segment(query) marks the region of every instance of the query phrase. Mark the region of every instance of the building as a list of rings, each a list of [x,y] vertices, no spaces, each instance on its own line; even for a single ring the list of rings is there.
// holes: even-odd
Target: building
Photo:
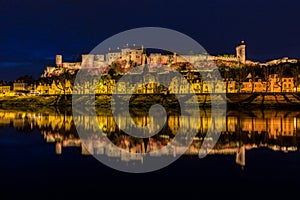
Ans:
[[[226,90],[224,90],[228,93],[235,93],[237,92],[236,81],[231,78],[232,79],[230,79],[226,78],[228,79],[223,79],[224,85]]]
[[[105,55],[103,54],[95,54],[94,57],[94,61],[104,62],[105,60]]]
[[[51,95],[58,94],[72,94],[72,88],[71,84],[69,80],[66,80],[64,86],[60,83],[55,83],[53,80],[52,84],[45,84],[40,83],[36,88],[36,91],[40,94],[47,94]]]
[[[62,67],[62,55],[56,55],[56,66],[58,67]]]
[[[297,63],[298,60],[296,59],[290,59],[287,57],[282,57],[284,58],[276,59],[272,60],[265,63],[265,65],[275,65],[283,63]]]
[[[238,61],[238,62],[243,63],[245,63],[246,59],[246,46],[244,41],[240,41],[242,42],[236,47],[236,57]]]
[[[130,67],[130,63],[136,63],[136,65],[140,65],[146,62],[144,56],[143,58],[144,50],[143,46],[135,46],[137,45],[129,46],[127,45],[125,48],[121,49],[121,56],[120,61],[126,61],[126,67]]]
[[[13,91],[26,91],[27,90],[27,86],[28,84],[22,81],[17,81],[13,83]]]
[[[113,62],[121,58],[122,54],[121,50],[117,49],[119,50],[109,50],[107,54],[106,55],[106,61],[109,66],[112,62]]]
[[[147,63],[150,65],[162,64],[166,64],[161,60],[163,60],[162,58],[162,54],[160,53],[151,53],[147,59]]]
[[[248,78],[243,82],[242,83],[242,87],[241,92],[266,92],[266,84],[268,84],[264,81],[262,81],[262,79],[258,77],[252,78],[252,77],[248,75]]]
[[[269,75],[269,87],[268,91],[271,92],[294,92],[296,89],[294,85],[294,78],[292,77],[281,77],[277,74],[273,74]]]
[[[130,51],[129,59],[136,63],[138,65],[142,65],[145,58],[143,56],[143,49],[138,49]]]
[[[242,42],[236,47],[236,55],[227,55],[211,56],[206,53],[202,53],[194,54],[195,53],[177,55],[177,53],[169,54],[155,53],[151,53],[148,57],[144,50],[143,46],[135,46],[137,45],[129,46],[128,44],[122,49],[118,48],[115,50],[111,50],[110,47],[106,55],[102,54],[93,55],[91,54],[82,54],[82,62],[63,62],[63,58],[62,55],[56,55],[56,68],[63,68],[71,70],[76,70],[81,68],[83,62],[85,67],[92,68],[102,68],[104,72],[104,70],[107,66],[112,64],[115,61],[121,63],[121,68],[117,70],[125,69],[133,66],[145,64],[150,64],[150,66],[156,66],[157,64],[164,65],[171,65],[177,63],[190,63],[193,65],[198,66],[207,67],[208,61],[217,61],[226,63],[232,66],[237,65],[234,63],[239,62],[245,64],[258,64],[251,61],[246,60],[246,46],[244,41],[240,41]]]
[[[75,69],[80,69],[81,65],[81,62],[63,62],[63,58],[62,55],[56,55],[56,67],[48,67],[49,69],[47,69],[48,72],[48,70],[52,70],[54,69],[50,69],[51,68],[62,68],[74,70]]]
[[[11,86],[9,85],[0,85],[0,93],[1,97],[3,95],[9,95],[11,91]]]
[[[94,66],[94,61],[95,55],[91,54],[83,54],[82,57],[82,63],[81,67],[88,68],[93,68]]]

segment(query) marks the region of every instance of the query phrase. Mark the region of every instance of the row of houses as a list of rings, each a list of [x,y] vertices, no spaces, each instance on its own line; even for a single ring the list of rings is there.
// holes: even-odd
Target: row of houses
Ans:
[[[77,94],[87,94],[92,92],[94,89],[96,94],[112,94],[110,93],[129,94],[133,93],[142,94],[146,94],[167,93],[169,89],[169,93],[185,94],[193,92],[198,93],[220,93],[257,92],[296,92],[300,91],[300,85],[295,83],[293,77],[281,77],[277,74],[272,74],[268,76],[268,79],[264,80],[258,77],[252,78],[250,73],[245,80],[240,83],[236,80],[230,79],[217,80],[209,73],[207,74],[205,79],[201,78],[197,75],[189,73],[183,74],[183,76],[177,76],[168,71],[163,73],[148,73],[142,77],[141,74],[132,74],[127,76],[126,79],[120,79],[117,83],[115,79],[107,79],[104,81],[94,82],[95,87],[94,88],[87,84],[75,85],[73,92]]]
[[[263,81],[262,79],[257,77],[253,79],[252,77],[248,75],[247,79],[242,84],[241,92],[295,92],[300,91],[300,85],[295,85],[294,78],[292,77],[281,77],[277,74],[272,74],[270,75],[269,75],[268,79]]]
[[[58,83],[54,81],[50,84],[45,83],[33,84],[29,84],[25,82],[21,81],[14,82],[12,85],[0,85],[0,96],[11,96],[30,95],[49,94],[49,95],[62,94],[72,94],[72,86],[70,81],[66,80],[64,84],[58,82]]]
[[[33,85],[30,85],[27,83],[23,81],[16,81],[11,84],[1,84],[0,87],[0,96],[12,96],[17,95],[21,92],[23,91],[27,91]]]
[[[0,96],[10,96],[24,94],[47,94],[51,95],[60,94],[88,94],[92,93],[101,94],[110,94],[114,93],[123,94],[129,94],[133,93],[142,94],[172,93],[179,94],[185,94],[193,92],[198,93],[230,93],[245,92],[249,93],[254,92],[296,92],[300,91],[300,85],[295,85],[294,78],[292,77],[281,77],[277,74],[271,74],[266,81],[257,77],[253,78],[250,73],[247,78],[240,84],[236,80],[230,79],[225,79],[218,81],[209,74],[205,80],[196,75],[184,74],[184,76],[177,76],[168,71],[168,73],[148,73],[144,76],[138,73],[129,75],[124,79],[117,80],[109,77],[105,79],[97,80],[95,79],[92,83],[88,82],[77,84],[73,86],[70,80],[66,80],[62,83],[53,81],[51,84],[44,83],[30,84],[23,82],[15,82],[11,85],[4,85],[0,86]]]
[[[72,87],[67,84],[64,92],[67,94],[88,94],[92,93],[99,94],[110,94],[114,93],[121,94],[129,94],[133,93],[140,94],[147,94],[168,93],[167,88],[169,89],[169,93],[181,94],[185,94],[193,92],[198,93],[222,92],[233,93],[239,92],[237,80],[223,79],[223,81],[217,81],[213,79],[208,79],[205,81],[199,78],[188,81],[186,78],[174,76],[171,80],[167,80],[166,76],[162,76],[160,80],[156,76],[148,75],[138,81],[134,80],[136,76],[132,75],[130,80],[119,80],[117,83],[115,79],[110,79],[98,81],[95,80],[94,83],[85,82],[85,83]],[[294,84],[294,79],[290,77],[284,77],[280,79],[277,74],[274,74],[269,76],[268,82],[262,80],[258,78],[254,79],[249,78],[241,84],[240,92],[293,92],[300,91],[300,84],[296,87]],[[53,83],[49,89],[40,90],[39,88],[48,88],[42,85],[37,88],[42,94],[55,94],[62,93],[62,89],[57,89],[57,86]],[[147,82],[149,84],[143,84]],[[49,90],[49,93],[45,91]]]

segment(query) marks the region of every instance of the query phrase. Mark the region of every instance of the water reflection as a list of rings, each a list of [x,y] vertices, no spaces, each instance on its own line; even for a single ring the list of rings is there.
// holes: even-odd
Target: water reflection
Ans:
[[[120,152],[113,151],[103,138],[106,136],[117,146],[127,151],[139,153],[151,152],[169,145],[171,140],[176,134],[180,126],[186,126],[197,133],[191,145],[185,154],[190,155],[198,155],[204,137],[210,127],[219,128],[222,124],[222,118],[214,117],[212,120],[210,110],[200,110],[200,119],[195,119],[191,113],[179,113],[176,111],[169,111],[166,123],[159,134],[151,137],[138,139],[130,136],[123,132],[116,124],[110,110],[104,109],[97,110],[97,124],[92,123],[90,116],[81,116],[74,118],[70,112],[60,112],[58,108],[56,111],[44,111],[40,112],[20,111],[12,111],[0,110],[0,127],[8,126],[13,127],[18,131],[25,132],[29,132],[38,129],[44,137],[46,142],[50,142],[55,143],[55,150],[57,154],[63,153],[63,147],[76,147],[80,148],[82,154],[104,154],[110,157],[127,161],[132,160],[138,160],[142,162],[142,158],[138,156],[132,157],[127,157]],[[227,112],[225,124],[221,135],[217,143],[209,153],[212,154],[236,154],[236,163],[244,167],[246,164],[245,157],[246,151],[253,148],[266,147],[272,149],[286,152],[299,150],[300,126],[300,111],[280,110],[264,110],[242,111],[232,110]],[[93,135],[86,135],[86,137],[80,139],[75,128],[74,120],[80,120],[83,125],[82,129],[87,130],[92,130],[99,126],[102,130],[104,135],[99,134]],[[132,116],[136,125],[143,126],[147,125],[151,119],[149,117],[147,112],[140,110],[132,110]],[[167,148],[163,154],[172,156],[179,152],[181,148],[174,148],[171,146]],[[116,117],[120,124],[125,123],[127,119],[123,119],[121,114]],[[82,145],[82,140],[86,141],[83,143],[89,145]],[[154,152],[151,156],[157,156]],[[97,140],[93,139],[97,136]]]

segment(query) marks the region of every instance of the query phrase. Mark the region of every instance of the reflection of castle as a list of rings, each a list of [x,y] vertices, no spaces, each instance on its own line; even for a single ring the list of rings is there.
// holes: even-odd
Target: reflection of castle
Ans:
[[[127,151],[138,153],[145,153],[154,151],[168,145],[180,127],[185,127],[198,132],[193,142],[185,153],[192,155],[198,155],[203,139],[209,128],[222,129],[222,133],[216,145],[210,152],[210,154],[237,154],[236,162],[242,166],[245,166],[245,151],[252,148],[257,148],[261,146],[266,146],[273,150],[288,151],[292,151],[299,150],[300,128],[300,111],[284,111],[264,110],[266,111],[255,110],[250,113],[229,111],[225,119],[218,117],[212,118],[209,110],[200,110],[200,119],[195,118],[193,114],[179,116],[172,113],[167,119],[166,126],[162,129],[162,133],[156,136],[150,138],[137,140],[125,134],[116,125],[113,116],[106,110],[99,110],[97,117],[97,124],[94,124],[90,116],[79,116],[74,118],[70,115],[54,113],[16,112],[0,111],[0,126],[11,126],[22,131],[38,128],[44,136],[46,141],[56,143],[56,151],[58,154],[62,153],[64,147],[80,147],[83,154],[93,153],[98,154],[103,154],[114,157],[119,157],[123,160],[138,160],[142,157],[129,157],[124,154],[120,150],[116,151],[108,145],[103,136],[97,134],[96,137],[89,137],[85,138],[84,147],[76,132],[73,120],[80,124],[84,130],[97,130],[96,127],[99,126],[105,135],[109,137],[114,144]],[[135,123],[141,126],[147,125],[151,120],[146,113],[140,112],[135,114],[134,119]],[[174,155],[182,151],[180,146],[171,146],[162,153],[165,155]],[[116,116],[116,120],[122,127],[130,121],[121,114]],[[151,153],[152,156],[158,156],[154,153]],[[224,121],[224,128],[221,127]]]

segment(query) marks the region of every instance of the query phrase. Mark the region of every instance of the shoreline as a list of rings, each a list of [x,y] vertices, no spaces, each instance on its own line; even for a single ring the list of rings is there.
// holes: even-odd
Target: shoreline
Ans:
[[[293,108],[300,107],[300,93],[229,93],[227,94],[197,94],[197,100],[200,108],[207,108],[211,107],[211,99],[213,99],[216,107],[220,106],[223,107],[226,99],[226,107],[229,108],[241,109],[264,108]],[[112,95],[95,95],[95,99],[93,95],[74,95],[72,99],[72,95],[41,95],[37,96],[12,96],[0,97],[0,109],[13,108],[21,108],[32,109],[46,107],[59,107],[72,108],[72,101],[83,106],[95,106],[101,108],[110,108]],[[188,104],[189,100],[191,99],[189,95],[181,95],[177,96],[173,95],[155,94],[139,94],[137,95],[120,95],[114,96],[114,100],[122,103],[123,102],[130,101],[130,107],[149,107],[154,104],[160,104],[169,108],[175,108],[179,106],[178,98]]]

